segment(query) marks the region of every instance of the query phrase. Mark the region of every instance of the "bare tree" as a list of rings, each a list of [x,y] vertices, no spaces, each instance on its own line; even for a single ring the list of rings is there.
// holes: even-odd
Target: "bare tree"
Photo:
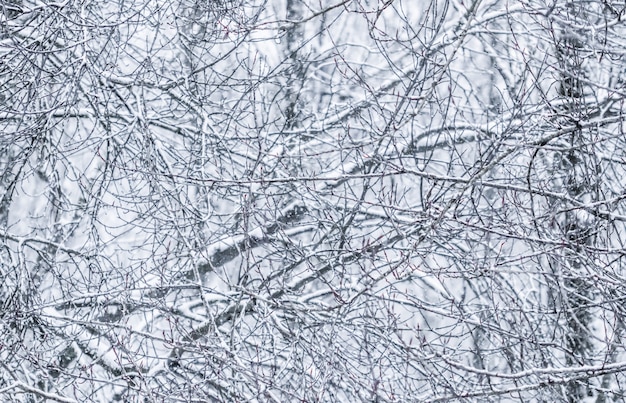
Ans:
[[[25,0],[2,3],[0,13],[0,396],[7,401],[222,401],[226,402],[341,401],[616,401],[622,399],[626,359],[624,339],[625,136],[623,132],[625,4],[614,1],[472,1],[266,0],[88,2],[75,0],[45,3]]]

